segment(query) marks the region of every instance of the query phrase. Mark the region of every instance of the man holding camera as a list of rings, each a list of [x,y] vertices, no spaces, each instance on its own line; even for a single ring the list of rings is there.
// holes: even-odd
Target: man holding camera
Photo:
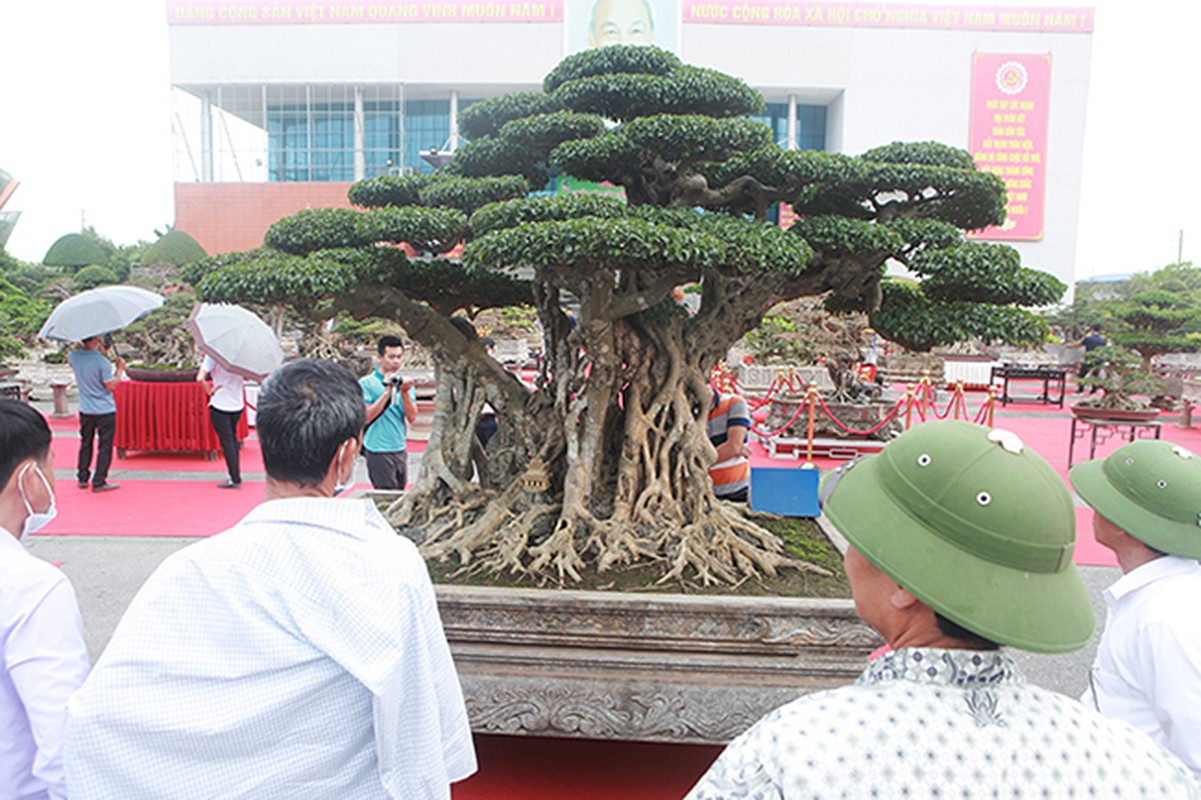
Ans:
[[[408,426],[416,421],[417,413],[412,381],[404,378],[399,374],[404,355],[404,346],[401,339],[388,335],[380,338],[377,347],[378,368],[359,380],[366,405],[366,429],[362,448],[373,488],[403,490],[407,481],[407,462],[406,443]]]

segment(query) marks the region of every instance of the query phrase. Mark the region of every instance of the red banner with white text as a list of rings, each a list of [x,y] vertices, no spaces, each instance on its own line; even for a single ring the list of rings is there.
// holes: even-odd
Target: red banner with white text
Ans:
[[[1043,238],[1046,180],[1051,58],[1049,54],[977,54],[973,58],[969,149],[979,170],[995,173],[1005,182],[1008,195],[1006,220],[1003,224],[970,234],[968,238],[994,240],[1039,240]]]

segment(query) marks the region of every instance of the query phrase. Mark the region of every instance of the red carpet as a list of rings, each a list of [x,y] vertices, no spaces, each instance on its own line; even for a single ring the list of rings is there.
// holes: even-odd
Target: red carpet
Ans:
[[[184,453],[172,452],[127,451],[125,458],[119,458],[115,452],[111,470],[196,471],[212,472],[218,475],[224,475],[226,471],[223,458],[219,454],[214,460],[206,460],[202,454],[197,452]],[[78,437],[55,436],[52,442],[56,469],[74,469],[77,462],[80,441]],[[252,436],[242,444],[240,461],[241,469],[246,473],[260,472],[264,470],[260,448],[256,439]]]
[[[721,746],[662,744],[487,735],[476,734],[475,743],[480,769],[473,777],[453,786],[453,800],[658,800],[683,797],[721,752]]]
[[[73,481],[58,480],[56,496],[58,517],[35,535],[207,537],[231,527],[263,499],[264,483],[247,481],[241,490],[218,489],[215,475],[213,481],[164,481],[118,480],[119,490],[99,494],[77,488]],[[356,484],[351,490],[371,488],[366,484]]]

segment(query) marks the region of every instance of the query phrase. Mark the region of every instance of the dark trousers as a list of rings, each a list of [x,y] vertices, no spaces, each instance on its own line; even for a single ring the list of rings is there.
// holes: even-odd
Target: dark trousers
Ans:
[[[489,441],[496,432],[498,428],[497,418],[495,414],[482,414],[477,422],[475,431],[478,439],[482,447],[486,448]]]
[[[81,439],[77,467],[77,478],[80,483],[87,483],[90,475],[90,469],[93,453],[93,441],[98,433],[99,439],[96,460],[96,466],[92,481],[92,486],[99,486],[106,483],[112,459],[115,428],[115,413],[93,415],[79,412]]]
[[[234,483],[241,483],[239,449],[236,434],[242,411],[232,412],[223,411],[210,406],[210,420],[220,444],[229,476],[230,481]]]
[[[374,489],[403,490],[407,482],[407,451],[389,452],[379,452],[369,451],[364,448],[363,452],[368,470],[368,475]]]

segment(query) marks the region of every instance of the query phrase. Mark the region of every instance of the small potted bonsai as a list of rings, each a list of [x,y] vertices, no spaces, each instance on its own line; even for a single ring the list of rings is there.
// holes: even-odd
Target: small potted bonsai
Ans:
[[[1109,345],[1097,348],[1086,354],[1083,365],[1091,373],[1080,381],[1082,387],[1102,390],[1101,396],[1089,399],[1071,406],[1073,413],[1081,417],[1136,420],[1153,419],[1160,411],[1134,395],[1153,396],[1162,391],[1164,383],[1161,378],[1149,371],[1144,359],[1136,352],[1120,346]]]

